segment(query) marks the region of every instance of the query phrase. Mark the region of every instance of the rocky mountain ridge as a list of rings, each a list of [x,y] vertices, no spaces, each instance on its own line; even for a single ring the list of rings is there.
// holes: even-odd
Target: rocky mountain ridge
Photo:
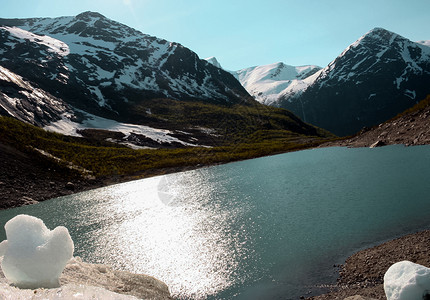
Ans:
[[[388,120],[426,97],[430,92],[430,86],[426,83],[430,82],[430,47],[415,43],[399,35],[381,28],[375,28],[347,48],[332,62],[318,73],[313,81],[303,92],[290,97],[284,97],[280,99],[279,105],[292,111],[308,122],[329,130],[338,135],[347,135],[355,133],[365,126],[370,127]]]
[[[95,102],[100,106],[114,109],[123,103],[115,103],[120,95],[121,102],[133,100],[130,94],[138,92],[141,99],[147,97],[164,97],[181,100],[199,99],[209,101],[230,102],[234,103],[246,100],[248,94],[229,74],[198,58],[197,54],[179,44],[147,35],[93,12],[86,12],[73,17],[22,19],[0,19],[2,54],[1,65],[30,80],[42,78],[34,78],[43,71],[48,80],[54,80],[63,85],[74,86],[75,82],[88,91],[85,95],[90,103]],[[64,87],[58,91],[62,98],[69,98]],[[44,89],[51,93],[51,85],[45,84]],[[19,59],[24,65],[16,66]],[[32,71],[27,70],[31,67]]]

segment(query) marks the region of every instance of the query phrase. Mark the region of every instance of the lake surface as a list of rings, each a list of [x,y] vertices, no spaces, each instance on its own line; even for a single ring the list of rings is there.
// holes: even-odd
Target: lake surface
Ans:
[[[0,225],[19,213],[29,214],[43,219],[49,228],[62,225],[68,228],[75,243],[75,255],[81,256],[85,261],[110,264],[115,268],[152,275],[166,282],[174,297],[183,299],[296,299],[310,291],[319,292],[317,285],[334,283],[337,275],[333,264],[342,263],[345,258],[357,250],[403,234],[430,227],[430,146],[409,147],[390,146],[373,149],[321,148],[255,159],[125,183],[43,202],[39,204],[0,212]],[[1,230],[0,241],[6,238]]]

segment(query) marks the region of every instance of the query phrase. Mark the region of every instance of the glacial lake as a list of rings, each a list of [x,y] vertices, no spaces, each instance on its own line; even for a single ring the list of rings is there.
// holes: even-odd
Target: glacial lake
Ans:
[[[17,214],[29,214],[43,219],[50,230],[59,225],[67,226],[75,244],[75,254],[88,262],[109,264],[119,269],[151,275],[162,280],[168,285],[173,296],[180,299],[294,299],[323,291],[318,285],[333,284],[338,276],[334,264],[342,263],[346,257],[358,250],[401,235],[430,227],[430,146],[405,147],[400,145],[373,149],[324,148],[295,152],[249,160],[135,181],[111,186],[46,201],[36,205],[0,211],[0,226]],[[5,239],[4,230],[0,230],[0,240]]]

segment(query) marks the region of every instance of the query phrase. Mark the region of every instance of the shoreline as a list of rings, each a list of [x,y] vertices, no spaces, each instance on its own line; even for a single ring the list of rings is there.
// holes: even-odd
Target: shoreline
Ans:
[[[0,210],[9,209],[27,205],[32,205],[43,201],[94,189],[127,182],[158,176],[194,170],[213,166],[286,153],[319,148],[322,145],[312,146],[304,146],[300,148],[283,152],[274,152],[267,155],[257,156],[252,156],[242,159],[194,165],[170,167],[140,171],[134,174],[122,175],[115,175],[96,178],[85,178],[79,173],[72,174],[54,165],[47,166],[40,162],[35,162],[25,154],[7,145],[0,143],[0,160],[3,164],[0,167]]]

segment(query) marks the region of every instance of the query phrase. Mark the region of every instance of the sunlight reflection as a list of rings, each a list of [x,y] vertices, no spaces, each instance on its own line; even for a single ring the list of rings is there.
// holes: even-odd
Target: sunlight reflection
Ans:
[[[237,236],[230,230],[232,214],[225,210],[221,210],[213,196],[216,188],[206,177],[207,173],[199,171],[191,171],[186,173],[157,177],[118,186],[107,193],[110,200],[105,203],[105,212],[115,219],[99,231],[91,232],[98,237],[94,242],[98,247],[97,252],[110,253],[110,257],[106,259],[106,263],[134,272],[149,274],[165,282],[175,297],[196,298],[204,298],[228,287],[233,283],[232,277],[238,265],[241,245]]]

